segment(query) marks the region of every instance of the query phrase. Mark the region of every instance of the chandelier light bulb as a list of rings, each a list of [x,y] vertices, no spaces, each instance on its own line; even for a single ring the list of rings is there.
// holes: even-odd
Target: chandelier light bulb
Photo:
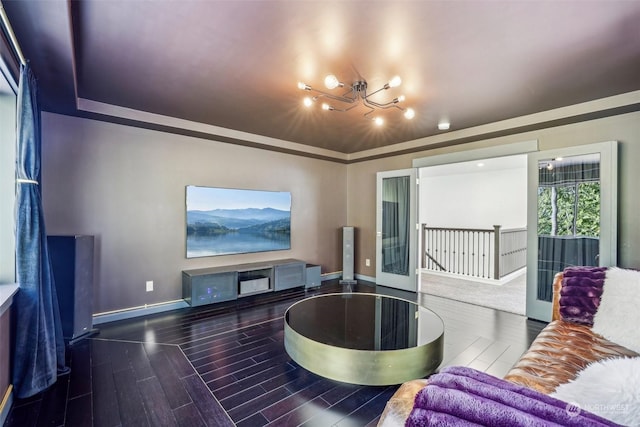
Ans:
[[[330,74],[326,76],[324,81],[325,85],[328,89],[334,89],[340,85],[340,83],[336,76],[332,74]]]
[[[415,112],[412,108],[408,108],[404,113],[405,118],[408,119],[413,119],[415,116]]]
[[[301,90],[310,90],[311,88],[311,87],[302,82],[298,82],[297,87]]]
[[[393,102],[396,103],[403,102],[405,101],[405,97],[406,96],[402,95],[400,96],[396,98],[395,98]]]
[[[332,108],[329,104],[325,103],[322,104],[322,109],[326,111],[328,111],[332,109]]]
[[[388,82],[389,87],[399,87],[402,82],[401,77],[396,75]]]
[[[309,97],[305,97],[303,101],[303,103],[306,107],[310,107],[311,106],[313,102],[311,98]]]
[[[384,124],[384,120],[380,117],[376,117],[374,120],[375,124],[378,126],[382,126]]]

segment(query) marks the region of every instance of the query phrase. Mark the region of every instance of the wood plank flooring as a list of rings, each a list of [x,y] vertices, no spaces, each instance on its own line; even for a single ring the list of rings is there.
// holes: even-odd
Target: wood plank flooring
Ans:
[[[71,373],[60,378],[54,386],[37,396],[15,401],[4,427],[56,426],[375,426],[386,402],[399,386],[373,387],[351,385],[322,378],[303,369],[288,357],[283,344],[283,314],[293,302],[314,294],[343,291],[343,286],[332,280],[313,290],[296,289],[203,307],[186,309],[101,325],[99,335],[83,340],[69,348],[67,355]],[[527,348],[545,324],[513,314],[424,294],[413,294],[361,282],[351,287],[354,292],[377,292],[414,300],[436,312],[445,321],[444,365],[465,365],[502,377]]]

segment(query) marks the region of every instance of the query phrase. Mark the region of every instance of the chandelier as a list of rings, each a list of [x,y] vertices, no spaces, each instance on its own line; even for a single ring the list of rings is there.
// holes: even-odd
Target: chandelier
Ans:
[[[302,82],[298,82],[298,88],[302,90],[317,93],[315,96],[308,96],[304,98],[303,102],[306,107],[310,107],[316,102],[326,99],[329,102],[322,102],[322,110],[329,111],[346,112],[361,105],[369,109],[369,112],[364,113],[364,117],[372,121],[379,126],[384,123],[383,118],[375,115],[376,111],[392,108],[396,108],[403,112],[406,119],[412,119],[415,115],[415,111],[411,108],[404,108],[400,105],[406,98],[402,95],[384,103],[377,102],[371,99],[372,96],[382,91],[397,87],[401,84],[401,79],[398,75],[394,77],[382,87],[370,93],[367,93],[367,82],[364,80],[358,80],[349,86],[339,81],[335,75],[330,74],[325,78],[324,82],[327,89],[332,90],[338,88],[347,88],[346,92],[338,95],[315,89],[308,85]],[[340,103],[341,108],[329,103],[331,101],[335,101]]]

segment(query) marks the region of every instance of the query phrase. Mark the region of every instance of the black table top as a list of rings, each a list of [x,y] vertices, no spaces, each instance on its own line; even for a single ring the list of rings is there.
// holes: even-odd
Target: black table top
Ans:
[[[331,346],[357,350],[366,350],[373,351],[405,349],[424,345],[434,341],[443,335],[444,327],[442,320],[433,312],[410,301],[378,294],[360,293],[342,293],[315,296],[301,301],[291,306],[287,312],[285,320],[292,329],[301,335],[314,341]]]

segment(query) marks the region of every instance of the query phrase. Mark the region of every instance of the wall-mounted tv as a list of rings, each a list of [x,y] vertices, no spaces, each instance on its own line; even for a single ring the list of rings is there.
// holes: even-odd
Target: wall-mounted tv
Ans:
[[[186,254],[187,258],[271,251],[290,249],[291,192],[284,192],[192,186],[186,186]]]

